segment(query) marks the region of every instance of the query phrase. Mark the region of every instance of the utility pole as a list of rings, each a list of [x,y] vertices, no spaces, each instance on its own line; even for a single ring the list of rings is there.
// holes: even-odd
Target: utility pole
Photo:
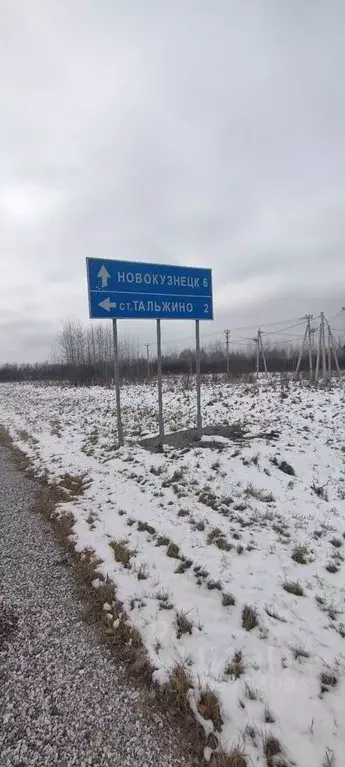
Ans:
[[[314,361],[315,355],[315,335],[317,331],[317,329],[315,328],[311,328],[310,332],[311,336],[311,349],[312,361]],[[312,378],[313,380],[313,375]]]
[[[264,349],[262,339],[262,332],[259,328],[258,333],[258,343],[259,355],[260,353],[260,348],[261,350],[263,360],[264,368],[265,373],[267,374],[267,367]]]
[[[334,361],[338,377],[340,375],[340,370],[338,358],[336,348],[336,343],[329,323],[326,319],[328,330],[328,364],[329,374],[331,378],[331,354],[333,350]]]
[[[265,354],[262,339],[262,332],[259,328],[258,331],[257,337],[253,338],[253,340],[256,344],[257,346],[256,365],[256,371],[257,375],[259,374],[260,366],[260,351],[261,351],[263,362],[264,370],[266,374],[267,372],[267,366]]]
[[[311,382],[313,378],[313,356],[312,339],[311,320],[313,317],[313,315],[307,315],[307,327],[308,341],[309,363],[309,376]]]
[[[310,322],[313,316],[314,315],[305,315],[305,319],[307,320],[307,324],[301,346],[296,368],[295,377],[297,378],[299,371],[303,355],[304,348],[306,340],[308,339],[309,360],[309,364],[310,378],[312,380],[313,371],[312,366],[312,358],[311,335],[311,329]]]
[[[228,377],[229,377],[230,369],[229,350],[230,335],[230,331],[231,330],[227,329],[223,332],[225,333],[226,341],[226,372]]]
[[[315,383],[318,383],[319,372],[320,366],[321,351],[322,341],[322,324],[320,319],[319,334],[318,339],[317,356],[316,360],[315,377]]]
[[[258,332],[258,336],[254,338],[253,339],[253,340],[256,344],[256,373],[258,377],[260,364],[260,359],[259,340],[259,330]]]
[[[295,376],[296,379],[298,376],[300,366],[303,354],[303,352],[305,341],[307,337],[308,330],[308,326],[307,324],[305,331],[302,342],[296,367]]]
[[[331,379],[332,371],[332,365],[331,354],[332,350],[331,343],[331,331],[328,321],[327,324],[327,359],[328,373],[328,377],[329,381]]]
[[[326,353],[325,338],[325,327],[324,314],[322,311],[320,314],[320,319],[321,341],[321,346],[322,364],[323,378],[326,379],[327,377]]]
[[[337,354],[335,340],[332,331],[330,331],[331,344],[332,346],[335,364],[337,372],[337,375],[340,376],[340,370],[338,358]]]
[[[149,349],[150,345],[151,344],[147,343],[144,345],[146,346],[147,354],[147,374],[148,380],[150,377],[150,356]]]

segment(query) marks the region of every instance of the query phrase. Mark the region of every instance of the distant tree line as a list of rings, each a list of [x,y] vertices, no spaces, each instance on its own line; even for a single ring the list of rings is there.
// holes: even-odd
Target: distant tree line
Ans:
[[[113,348],[112,329],[110,324],[89,324],[86,329],[77,321],[66,321],[58,337],[52,356],[52,361],[33,364],[7,364],[0,367],[0,382],[21,381],[53,381],[75,385],[109,385],[113,379]],[[149,370],[147,358],[138,342],[125,336],[119,343],[121,377],[130,380],[144,380],[150,374],[153,378],[158,370],[155,358],[150,359]],[[265,345],[265,355],[269,372],[291,372],[295,369],[300,349],[299,345],[276,341]],[[164,374],[191,375],[195,372],[195,351],[189,347],[180,352],[171,352],[164,354],[162,362]],[[201,372],[205,374],[226,372],[226,358],[225,345],[218,341],[201,348]],[[231,350],[229,357],[231,376],[254,372],[256,368],[256,345],[250,342],[246,347],[242,346]],[[337,348],[340,367],[345,369],[345,345]],[[308,356],[306,351],[302,359],[301,372],[307,372],[309,368]]]

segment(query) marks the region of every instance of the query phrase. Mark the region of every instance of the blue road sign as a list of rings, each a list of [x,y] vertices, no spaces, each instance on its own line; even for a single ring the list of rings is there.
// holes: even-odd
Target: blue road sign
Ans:
[[[172,319],[213,320],[212,282],[212,273],[210,269],[196,268],[158,264],[88,258],[87,263],[89,310],[91,318]]]

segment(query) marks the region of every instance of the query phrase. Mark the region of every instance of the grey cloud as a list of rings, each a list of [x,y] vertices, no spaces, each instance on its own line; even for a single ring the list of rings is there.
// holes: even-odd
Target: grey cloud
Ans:
[[[0,88],[1,92],[0,163],[1,268],[0,301],[2,360],[47,358],[58,326],[66,315],[87,319],[85,256],[97,256],[212,266],[214,270],[216,323],[205,326],[205,332],[223,331],[223,327],[282,318],[322,309],[333,314],[345,303],[340,286],[344,284],[345,108],[342,79],[345,68],[345,6],[342,0],[294,0],[290,2],[227,0],[208,1],[102,0],[97,6],[90,0],[32,0],[2,0],[0,12]],[[154,338],[154,323],[127,323],[123,332],[135,332],[143,340]],[[164,323],[166,339],[191,335],[187,323]]]

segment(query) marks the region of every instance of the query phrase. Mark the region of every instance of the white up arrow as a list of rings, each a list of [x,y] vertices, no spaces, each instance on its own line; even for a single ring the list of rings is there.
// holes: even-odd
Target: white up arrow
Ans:
[[[101,278],[102,282],[102,287],[107,287],[108,281],[108,280],[110,277],[111,276],[104,265],[102,265],[97,275],[97,277]]]
[[[111,302],[109,297],[108,297],[98,304],[100,305],[99,306],[109,312],[112,308],[116,308],[116,302]]]

